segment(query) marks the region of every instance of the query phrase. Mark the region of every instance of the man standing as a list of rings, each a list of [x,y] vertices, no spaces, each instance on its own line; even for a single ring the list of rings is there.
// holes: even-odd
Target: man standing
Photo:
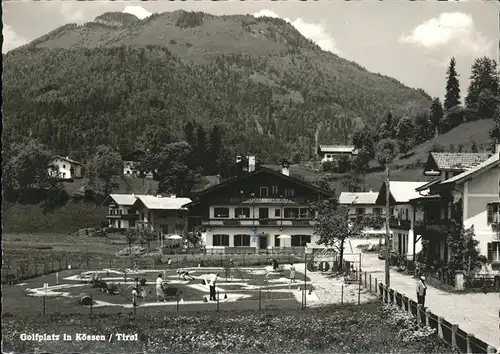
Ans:
[[[219,273],[215,273],[217,274],[211,276],[209,283],[210,297],[210,301],[216,301],[216,281],[219,275]]]
[[[418,304],[422,305],[422,307],[425,307],[425,301],[426,291],[427,287],[425,283],[425,277],[423,276],[421,276],[417,282],[416,290],[417,294],[417,298]]]

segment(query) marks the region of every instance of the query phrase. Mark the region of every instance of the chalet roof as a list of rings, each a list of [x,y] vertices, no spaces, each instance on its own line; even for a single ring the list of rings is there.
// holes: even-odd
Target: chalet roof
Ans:
[[[60,159],[67,161],[73,164],[82,165],[83,167],[83,163],[79,162],[75,160],[73,160],[68,157],[64,157],[59,155],[56,155],[52,157],[52,160],[57,159],[57,158]]]
[[[109,197],[113,199],[116,203],[116,204],[121,205],[130,206],[134,204],[140,195],[130,194],[110,194]]]
[[[303,180],[289,176],[285,175],[280,172],[261,166],[260,168],[252,172],[246,173],[240,176],[206,188],[196,193],[198,197],[202,196],[217,190],[228,186],[234,183],[238,183],[259,174],[266,174],[273,175],[288,181],[298,184],[315,191],[326,196],[332,196],[332,193],[315,186]]]
[[[500,162],[499,154],[495,154],[485,161],[455,176],[448,179],[441,183],[442,184],[461,183],[473,177],[482,173],[491,168],[498,166]]]
[[[375,204],[379,193],[377,192],[342,192],[339,197],[339,204],[343,205],[358,204],[365,204],[363,205]]]
[[[136,203],[139,201],[143,203],[146,208],[152,210],[186,210],[185,205],[191,203],[191,198],[166,197],[162,197],[147,195],[142,195],[137,197]]]
[[[355,154],[358,152],[357,151],[353,145],[319,145],[318,151],[325,153],[350,153]]]
[[[421,186],[417,188],[416,187],[416,191],[423,191],[431,187],[432,186],[439,184],[441,180],[440,176],[439,178],[437,178],[428,182]]]
[[[428,182],[401,181],[390,181],[390,197],[394,203],[409,203],[410,200],[418,198],[422,196],[416,189],[422,186]],[[385,183],[382,183],[381,189],[377,198],[377,204],[385,204]],[[384,191],[384,193],[381,192]]]
[[[123,161],[132,161],[137,157],[140,155],[145,155],[145,152],[142,150],[136,150],[134,151],[129,153],[122,156]]]
[[[437,194],[433,195],[429,195],[419,196],[418,198],[414,198],[409,201],[412,202],[417,202],[415,203],[422,202],[435,200],[439,200],[442,199],[441,195]]]
[[[489,153],[447,153],[431,152],[430,155],[434,161],[439,170],[465,170],[477,165],[484,161],[488,159],[492,155]]]
[[[283,198],[251,198],[242,202],[242,204],[283,204],[289,205],[298,204],[294,201],[289,199]]]

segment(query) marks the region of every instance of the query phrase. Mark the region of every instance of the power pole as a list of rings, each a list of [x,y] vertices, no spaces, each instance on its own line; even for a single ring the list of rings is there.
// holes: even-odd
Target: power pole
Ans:
[[[385,175],[386,197],[386,224],[385,247],[385,285],[390,288],[390,270],[389,266],[390,248],[390,229],[389,225],[390,219],[390,191],[389,170],[390,166],[389,165],[389,159],[387,157],[385,167]]]

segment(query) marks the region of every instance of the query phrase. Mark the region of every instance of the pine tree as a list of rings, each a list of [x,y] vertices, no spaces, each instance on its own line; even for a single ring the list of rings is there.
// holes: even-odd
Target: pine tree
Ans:
[[[207,146],[208,148],[206,132],[202,126],[198,126],[197,128],[196,137],[196,150],[195,148],[196,153],[195,155],[197,158],[198,166],[202,168],[204,176],[207,172]]]
[[[430,110],[430,120],[435,133],[436,138],[439,134],[439,127],[443,117],[444,113],[443,107],[439,98],[437,96],[435,99],[434,97]]]
[[[465,101],[466,106],[473,112],[468,119],[475,120],[492,118],[497,104],[498,104],[499,82],[499,75],[497,71],[497,63],[495,60],[485,57],[475,59],[471,69],[470,83]]]
[[[445,112],[452,108],[456,106],[460,105],[461,101],[460,100],[460,88],[458,79],[458,75],[456,71],[456,62],[454,56],[450,61],[449,67],[447,73],[447,81],[445,98],[444,102],[444,106]]]
[[[219,173],[217,165],[217,161],[218,161],[221,155],[221,151],[223,147],[222,134],[218,126],[214,125],[211,130],[209,135],[208,148],[208,154],[209,152],[208,158],[207,165],[208,163],[207,170],[208,175],[214,175]]]

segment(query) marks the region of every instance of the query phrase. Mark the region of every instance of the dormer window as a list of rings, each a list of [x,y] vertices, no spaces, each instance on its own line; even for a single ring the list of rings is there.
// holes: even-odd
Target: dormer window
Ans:
[[[268,188],[264,186],[262,187],[260,187],[260,197],[264,197],[262,198],[268,197]]]

